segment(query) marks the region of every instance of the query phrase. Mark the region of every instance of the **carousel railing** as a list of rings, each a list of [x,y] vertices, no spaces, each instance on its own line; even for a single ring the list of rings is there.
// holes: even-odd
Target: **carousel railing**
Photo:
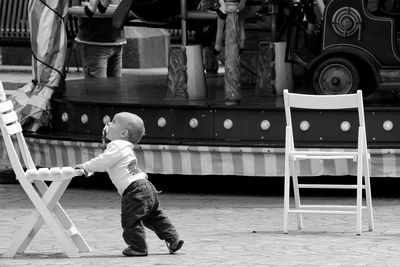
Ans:
[[[28,4],[29,0],[21,0],[17,1],[13,0],[0,0],[0,46],[30,46],[30,35],[28,19]]]
[[[31,47],[30,36],[30,30],[28,18],[28,4],[29,0],[0,0],[0,46],[7,47]],[[67,67],[68,65],[70,57],[74,54],[76,65],[79,71],[78,62],[78,56],[75,47],[74,40],[78,31],[78,27],[77,18],[69,14],[65,23],[67,36],[67,46],[69,50],[66,65]],[[69,0],[69,6],[72,6],[74,0]]]

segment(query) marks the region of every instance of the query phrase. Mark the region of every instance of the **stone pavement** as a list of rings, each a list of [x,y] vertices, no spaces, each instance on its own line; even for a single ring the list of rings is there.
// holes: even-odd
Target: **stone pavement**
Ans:
[[[295,216],[291,216],[289,222],[289,234],[282,234],[282,197],[182,194],[160,194],[161,201],[167,214],[175,225],[185,243],[182,249],[175,255],[170,255],[164,243],[148,230],[147,235],[150,256],[137,258],[124,257],[121,252],[125,245],[121,236],[119,195],[113,189],[87,189],[77,186],[71,186],[60,200],[61,204],[93,250],[93,253],[84,253],[81,258],[67,258],[58,242],[46,226],[41,229],[25,253],[13,259],[0,258],[0,266],[173,266],[400,266],[400,204],[398,198],[382,198],[374,199],[375,231],[368,233],[365,217],[363,235],[355,236],[355,217],[347,215],[305,215],[303,231],[297,231]],[[15,235],[24,223],[33,206],[18,184],[0,184],[0,256],[7,248]],[[348,203],[356,201],[347,197],[338,197],[330,200],[332,204]],[[303,202],[316,201],[328,202],[328,198],[308,197]]]

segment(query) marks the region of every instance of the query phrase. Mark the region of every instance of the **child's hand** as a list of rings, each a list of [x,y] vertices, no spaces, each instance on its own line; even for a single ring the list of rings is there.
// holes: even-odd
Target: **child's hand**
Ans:
[[[137,166],[137,160],[133,160],[129,163],[128,167],[128,171],[133,175],[135,175],[141,172],[141,171]]]
[[[79,164],[74,167],[76,169],[84,169],[83,166],[83,164]]]
[[[92,173],[94,172],[88,172],[83,166],[83,164],[79,164],[77,165],[73,168],[78,169],[84,170],[83,171],[85,176],[88,177],[94,174]]]

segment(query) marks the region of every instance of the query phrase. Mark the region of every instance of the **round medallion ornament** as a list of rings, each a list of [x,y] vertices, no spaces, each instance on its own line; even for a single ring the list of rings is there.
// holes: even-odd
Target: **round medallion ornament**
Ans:
[[[310,123],[307,121],[302,121],[300,124],[300,129],[303,131],[308,131],[310,127]]]
[[[166,119],[164,117],[160,117],[157,122],[158,127],[163,128],[166,126]]]
[[[351,129],[351,125],[350,122],[346,121],[343,121],[340,125],[340,127],[343,132],[347,132]]]
[[[88,122],[88,116],[85,114],[84,113],[81,117],[81,123],[83,124],[87,124]]]
[[[191,120],[190,118],[189,124],[190,128],[194,129],[198,127],[199,123],[197,119],[196,118],[192,118]]]
[[[228,119],[226,119],[223,124],[224,128],[227,130],[231,129],[233,126],[233,124],[232,120]]]
[[[61,118],[64,123],[68,122],[69,116],[67,115],[69,114],[65,112],[63,113],[62,114]]]
[[[384,130],[388,132],[392,130],[393,128],[393,122],[389,120],[386,120],[383,124],[383,126]]]
[[[359,39],[360,39],[362,20],[360,13],[355,9],[351,7],[342,7],[336,11],[332,18],[332,26],[336,34],[342,37],[348,38],[352,36],[358,32],[359,34]]]
[[[264,131],[269,130],[270,126],[271,126],[269,121],[267,120],[263,120],[260,125],[261,129]]]
[[[111,121],[110,116],[106,115],[103,117],[103,123],[106,125]]]

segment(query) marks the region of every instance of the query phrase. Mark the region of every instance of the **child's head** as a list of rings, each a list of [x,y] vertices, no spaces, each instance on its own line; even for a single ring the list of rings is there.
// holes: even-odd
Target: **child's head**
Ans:
[[[111,141],[116,140],[125,140],[135,144],[139,142],[145,133],[145,129],[143,121],[140,117],[132,113],[126,112],[116,113],[113,119],[108,125],[108,129],[105,137]]]

